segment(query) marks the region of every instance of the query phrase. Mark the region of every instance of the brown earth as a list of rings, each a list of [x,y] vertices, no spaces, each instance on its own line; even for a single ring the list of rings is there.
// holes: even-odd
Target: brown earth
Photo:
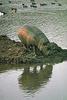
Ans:
[[[48,51],[48,55],[42,55],[40,51],[36,48],[35,52],[31,49],[30,48],[26,48],[23,43],[19,42],[15,42],[15,41],[8,38],[7,36],[1,35],[0,38],[0,63],[4,64],[5,63],[13,64],[26,63],[39,63],[46,62],[47,63],[48,62],[53,63],[57,63],[62,61],[67,60],[67,50],[63,50],[54,43],[50,43],[46,45],[48,46],[46,46]]]

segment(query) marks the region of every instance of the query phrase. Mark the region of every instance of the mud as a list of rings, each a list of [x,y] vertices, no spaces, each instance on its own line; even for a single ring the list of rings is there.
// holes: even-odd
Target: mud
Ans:
[[[37,47],[35,51],[31,50],[33,49],[27,48],[26,48],[24,44],[20,42],[15,42],[15,41],[10,39],[6,36],[5,35],[1,35],[0,38],[0,64],[17,64],[32,63],[56,63],[61,62],[67,60],[67,50],[63,50],[60,46],[59,48],[58,45],[54,43],[49,43],[46,45],[48,53],[47,55],[43,55],[39,50]]]

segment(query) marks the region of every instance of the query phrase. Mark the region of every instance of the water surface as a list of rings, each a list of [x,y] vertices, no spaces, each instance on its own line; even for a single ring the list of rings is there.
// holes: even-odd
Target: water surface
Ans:
[[[0,99],[3,100],[29,100],[27,99],[32,100],[38,100],[36,99],[40,100],[42,99],[42,100],[46,99],[47,100],[67,100],[67,76],[66,78],[67,69],[66,64],[67,66],[67,62],[61,62],[63,63],[55,64],[56,65],[48,64],[42,64],[26,65],[0,65]]]
[[[56,3],[56,0],[35,0],[36,4],[37,3],[37,7],[36,9],[34,8],[30,8],[30,4],[31,4],[30,0],[21,0],[23,1],[19,0],[15,1],[16,0],[10,0],[13,2],[9,3],[9,0],[2,0],[1,3],[2,1],[3,5],[0,5],[0,10],[1,12],[5,12],[6,14],[4,16],[0,16],[0,34],[4,34],[8,35],[11,39],[13,39],[17,41],[19,40],[17,34],[16,34],[18,29],[21,27],[23,27],[23,26],[28,24],[29,25],[33,25],[37,27],[43,31],[51,42],[55,42],[56,43],[63,48],[67,48],[67,0],[58,0]],[[41,4],[39,3],[44,3],[44,1],[47,5],[46,7],[42,7],[38,6],[39,5]],[[11,8],[13,7],[13,8],[17,8],[17,12],[16,13],[12,12]],[[24,8],[22,7],[22,3],[25,3],[23,4],[28,5],[28,8]],[[55,5],[51,5],[51,3],[52,3],[55,2]],[[58,3],[62,4],[60,5],[62,6],[58,6]]]

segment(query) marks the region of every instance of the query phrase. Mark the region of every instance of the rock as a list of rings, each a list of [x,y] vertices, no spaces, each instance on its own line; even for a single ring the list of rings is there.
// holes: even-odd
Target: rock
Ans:
[[[40,6],[46,6],[48,4],[44,3],[40,3]]]
[[[12,1],[7,1],[10,3],[12,3]]]
[[[51,2],[52,5],[55,5],[55,2]]]
[[[0,5],[4,5],[1,3],[0,1]]]
[[[35,8],[37,8],[37,6],[32,4],[31,3],[30,7]]]
[[[62,6],[62,4],[58,3],[58,6]]]

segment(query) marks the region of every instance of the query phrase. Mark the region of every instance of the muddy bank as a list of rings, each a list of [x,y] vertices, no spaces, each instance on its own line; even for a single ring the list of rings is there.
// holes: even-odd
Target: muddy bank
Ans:
[[[47,47],[48,54],[47,55],[43,55],[37,48],[35,52],[31,49],[30,48],[26,48],[23,43],[19,42],[15,42],[14,40],[11,40],[6,36],[1,35],[0,38],[0,63],[3,64],[14,64],[29,63],[44,63],[42,62],[46,63],[49,62],[47,63],[52,63],[50,62],[55,63],[61,62],[67,60],[67,50],[64,50],[57,46],[57,44],[53,43],[48,43],[46,47]]]

